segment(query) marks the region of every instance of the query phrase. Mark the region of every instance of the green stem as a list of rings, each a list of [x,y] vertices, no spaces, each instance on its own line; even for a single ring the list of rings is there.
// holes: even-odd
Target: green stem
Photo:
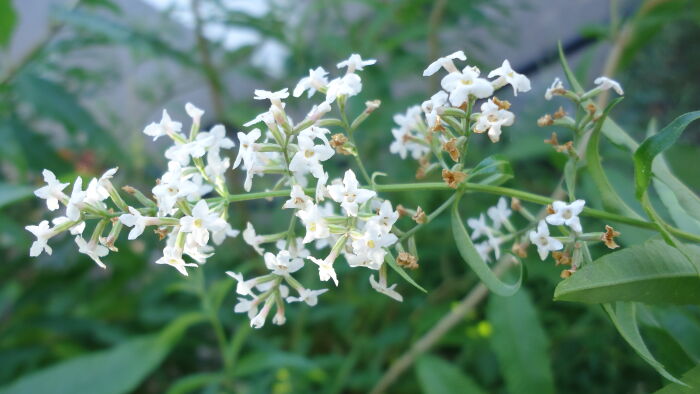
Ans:
[[[400,235],[400,241],[407,239],[418,231],[424,226],[429,223],[442,213],[446,209],[450,206],[456,197],[456,194],[452,194],[446,201],[426,217],[426,222],[418,224],[409,230],[404,233]]]

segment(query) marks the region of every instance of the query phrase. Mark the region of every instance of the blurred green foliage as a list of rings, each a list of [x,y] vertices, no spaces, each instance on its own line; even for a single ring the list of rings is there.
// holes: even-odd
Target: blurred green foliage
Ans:
[[[126,244],[106,259],[109,269],[102,272],[65,237],[55,244],[53,257],[27,258],[30,240],[23,226],[37,222],[46,214],[39,202],[27,199],[43,168],[53,169],[62,180],[99,173],[104,168],[120,165],[119,181],[148,190],[162,169],[163,160],[142,147],[149,141],[129,122],[121,122],[120,113],[89,104],[100,87],[118,83],[124,76],[100,59],[85,63],[68,61],[95,50],[125,49],[134,60],[172,64],[197,76],[197,80],[221,98],[224,110],[207,119],[228,124],[230,133],[261,110],[249,100],[252,94],[211,75],[234,70],[266,90],[292,86],[307,69],[321,64],[328,69],[354,51],[381,61],[365,73],[363,99],[383,98],[382,106],[359,131],[362,150],[370,171],[384,171],[397,181],[414,179],[415,165],[387,155],[393,115],[429,97],[431,86],[418,78],[426,63],[449,49],[473,50],[486,44],[470,38],[470,29],[488,29],[496,37],[508,35],[509,8],[499,1],[350,1],[308,0],[294,21],[287,18],[296,2],[278,5],[259,17],[225,9],[218,0],[202,0],[220,9],[215,22],[253,29],[263,37],[276,39],[291,51],[282,77],[270,77],[247,62],[255,46],[228,51],[209,42],[214,61],[207,66],[191,36],[192,47],[182,47],[182,29],[171,31],[166,13],[151,26],[137,26],[115,0],[80,1],[77,7],[55,6],[47,38],[0,72],[0,298],[0,384],[2,393],[58,392],[68,381],[91,393],[275,392],[368,392],[391,363],[453,307],[477,281],[454,249],[447,214],[437,218],[418,239],[420,269],[410,275],[430,292],[426,295],[403,282],[398,286],[406,300],[399,304],[370,290],[367,272],[341,268],[342,286],[323,295],[317,308],[288,307],[288,324],[252,332],[245,317],[233,314],[233,283],[222,274],[229,269],[245,272],[261,271],[261,260],[238,239],[228,240],[206,266],[187,279],[152,264],[158,247],[152,236]],[[390,392],[558,392],[635,393],[659,389],[665,382],[626,345],[601,308],[551,301],[560,270],[531,257],[524,261],[527,272],[523,290],[508,299],[493,297],[446,334],[432,351],[417,360],[415,373],[408,372],[392,386]],[[697,8],[681,2],[647,17],[625,54],[618,74],[630,98],[620,105],[615,116],[642,138],[651,114],[663,124],[697,106],[700,53],[692,50],[699,31]],[[519,119],[500,145],[477,141],[472,165],[497,152],[511,161],[515,176],[509,186],[544,194],[551,192],[564,166],[561,158],[541,142],[550,132],[535,127],[536,118],[549,109],[540,102],[544,86],[535,87],[530,98],[519,100],[515,112]],[[700,362],[700,309],[646,307],[638,313],[650,349],[676,377]],[[699,152],[697,133],[687,132],[666,157],[681,179],[698,189],[700,182],[693,165]],[[270,211],[271,202],[259,201],[236,205],[230,214],[237,229],[252,218],[264,233],[289,214]],[[634,206],[631,162],[625,152],[605,148],[606,171],[627,201]],[[217,314],[232,339],[228,354],[235,364],[233,376],[223,375],[214,332],[196,316],[203,310]],[[175,94],[170,83],[155,82],[138,88],[154,114]],[[391,195],[393,200],[430,211],[444,201],[444,192]],[[17,18],[11,0],[0,0],[0,47],[9,44]],[[469,194],[464,197],[467,215],[477,215],[495,202],[495,197]],[[623,228],[623,243],[639,242],[652,234]],[[584,178],[581,187],[593,206],[600,206],[593,183]],[[598,71],[581,61],[580,79],[589,83]],[[445,43],[441,32],[457,33],[461,41]],[[316,273],[306,270],[304,283],[314,283]],[[237,174],[230,183],[240,185]]]

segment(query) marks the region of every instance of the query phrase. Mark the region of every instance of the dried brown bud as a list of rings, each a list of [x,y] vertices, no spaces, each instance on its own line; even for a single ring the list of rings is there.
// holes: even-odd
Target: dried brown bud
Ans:
[[[160,241],[161,240],[165,239],[170,231],[167,227],[160,227],[156,229],[155,228],[154,233],[158,235]]]
[[[121,188],[124,192],[131,194],[134,194],[136,191],[136,189],[130,186],[126,185]]]
[[[397,261],[398,265],[404,268],[412,270],[419,268],[419,265],[417,264],[418,258],[409,253],[405,252],[400,252],[397,257]]]
[[[537,122],[538,126],[543,127],[549,126],[553,124],[553,120],[551,115],[549,114],[545,114],[537,120]]]
[[[419,159],[419,167],[416,173],[416,179],[421,179],[425,178],[427,170],[430,164],[427,158],[427,156],[424,156]]]
[[[516,255],[521,258],[526,258],[527,256],[527,250],[528,244],[527,242],[521,243],[517,242],[513,244],[511,249],[512,253]]]
[[[560,119],[566,116],[567,114],[563,107],[561,105],[558,110],[553,114],[553,118],[556,119]]]
[[[409,214],[408,210],[402,205],[400,204],[396,206],[396,210],[399,216],[399,217],[408,216]]]
[[[342,133],[338,133],[333,135],[332,136],[330,141],[330,146],[334,148],[337,153],[345,155],[350,155],[353,153],[344,146],[348,142],[348,138]]]
[[[517,212],[521,210],[522,208],[521,202],[518,198],[512,197],[511,199],[511,203],[510,205],[512,210]]]
[[[544,142],[544,143],[549,144],[553,146],[558,146],[559,144],[558,137],[557,139],[557,135],[554,131],[549,139],[545,139]]]
[[[555,212],[551,204],[548,204],[546,207],[546,212],[549,214],[554,214]]]
[[[619,236],[621,233],[619,232],[614,230],[612,226],[606,225],[605,228],[605,232],[602,236],[601,239],[604,243],[609,249],[615,249],[619,247],[619,245],[615,242],[614,238]]]
[[[597,110],[596,104],[590,103],[586,106],[586,109],[591,116],[594,116]]]
[[[563,279],[569,278],[574,272],[575,274],[576,270],[572,268],[573,269],[568,269],[564,270],[560,273],[560,277]]]
[[[506,100],[500,100],[496,97],[494,95],[493,99],[493,103],[495,104],[500,108],[498,109],[506,110],[510,109],[511,105],[511,103]]]
[[[416,212],[412,217],[412,218],[416,223],[421,224],[426,222],[427,221],[427,217],[425,213],[419,205],[416,210]]]
[[[553,257],[555,261],[555,265],[571,265],[571,256],[566,252],[553,251],[555,252],[552,252],[552,257]]]
[[[459,171],[451,171],[443,168],[442,173],[442,179],[446,182],[450,188],[456,189],[460,183],[466,179],[467,175],[466,173]]]
[[[444,143],[443,146],[443,150],[444,150],[449,153],[450,156],[453,161],[458,162],[460,157],[460,152],[458,148],[457,147],[457,139],[455,138],[451,138],[451,139]]]

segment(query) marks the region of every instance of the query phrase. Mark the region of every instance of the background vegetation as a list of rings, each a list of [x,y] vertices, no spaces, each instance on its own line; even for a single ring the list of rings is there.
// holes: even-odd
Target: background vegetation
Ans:
[[[358,132],[369,170],[387,172],[396,181],[414,179],[416,165],[387,155],[393,114],[427,98],[435,87],[418,77],[428,61],[459,48],[486,70],[499,65],[477,57],[492,42],[514,50],[529,43],[516,41],[510,29],[518,10],[536,6],[526,1],[381,1],[377,0],[274,2],[260,16],[227,9],[221,0],[192,0],[194,9],[210,10],[193,18],[191,30],[173,23],[169,9],[150,24],[136,23],[131,12],[114,0],[85,0],[54,6],[47,36],[21,55],[3,60],[0,75],[0,383],[0,392],[61,392],[63,379],[88,382],[101,377],[99,387],[86,385],[84,393],[159,392],[368,392],[395,360],[445,316],[478,282],[454,249],[446,215],[432,222],[419,238],[420,268],[411,275],[430,292],[426,295],[402,281],[398,287],[405,301],[399,304],[369,289],[366,272],[344,272],[343,285],[324,295],[316,308],[289,307],[287,325],[252,332],[245,317],[233,314],[233,282],[222,273],[230,269],[253,272],[263,269],[259,257],[239,239],[228,240],[200,273],[187,279],[153,264],[157,250],[154,240],[125,243],[106,260],[109,270],[100,270],[66,238],[56,242],[53,255],[29,260],[30,235],[22,228],[43,218],[45,208],[30,196],[44,168],[53,169],[61,179],[95,175],[118,164],[119,182],[148,189],[165,168],[159,148],[140,133],[164,106],[183,117],[185,89],[199,89],[208,105],[206,123],[226,123],[230,136],[261,110],[251,99],[254,86],[271,90],[293,86],[308,68],[323,65],[327,69],[354,52],[379,59],[379,65],[365,71],[363,99],[382,98],[382,107]],[[514,298],[489,297],[456,325],[391,386],[389,392],[467,392],[564,392],[631,393],[655,391],[667,383],[627,346],[600,307],[551,301],[561,269],[539,261],[533,254],[524,262],[528,273],[523,289]],[[682,113],[698,108],[700,53],[695,42],[700,32],[700,7],[693,1],[648,1],[612,8],[611,17],[583,29],[569,47],[579,79],[588,83],[603,72],[622,81],[627,99],[616,108],[615,119],[641,140],[652,118],[662,126]],[[541,98],[556,72],[555,45],[531,59],[524,70],[533,80],[533,91],[513,102],[518,120],[497,146],[481,140],[474,161],[498,152],[510,159],[516,175],[508,186],[543,194],[554,191],[565,161],[543,142],[552,130],[536,127],[536,118],[559,107]],[[657,358],[678,377],[700,361],[700,308],[649,307],[640,312],[644,337]],[[260,42],[231,50],[201,35],[209,24],[246,28],[286,49],[280,73],[250,63]],[[690,129],[666,157],[676,174],[697,192],[698,135]],[[270,202],[236,204],[230,215],[237,229],[250,219],[265,233],[287,212],[270,213]],[[634,207],[632,169],[628,154],[606,146],[606,171]],[[234,360],[233,374],[223,374],[213,329],[197,320],[200,311],[218,316],[232,341],[228,353]],[[7,53],[18,20],[12,0],[0,0],[0,44]],[[158,78],[136,80],[110,61],[114,53],[123,53],[133,65],[146,63]],[[407,206],[437,207],[440,194],[406,193],[391,198]],[[138,103],[104,100],[125,81],[133,81]],[[468,195],[468,214],[473,217],[495,203],[494,196]],[[637,243],[653,234],[622,227],[622,244]],[[593,184],[584,178],[582,187],[592,206],[598,204]],[[240,191],[242,180],[235,174],[229,182]]]

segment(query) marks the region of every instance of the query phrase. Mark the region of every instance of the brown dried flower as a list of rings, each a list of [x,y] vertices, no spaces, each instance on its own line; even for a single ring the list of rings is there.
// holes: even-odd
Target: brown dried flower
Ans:
[[[412,270],[419,268],[419,265],[417,264],[418,258],[407,252],[400,252],[397,257],[397,261],[398,265],[404,268]]]
[[[606,225],[605,228],[605,232],[602,236],[601,239],[604,243],[609,249],[615,249],[619,247],[619,245],[615,242],[614,238],[619,236],[621,233],[619,232],[614,230],[612,226]]]
[[[450,188],[456,189],[460,183],[466,179],[467,175],[466,173],[459,171],[451,171],[443,168],[442,173],[442,179],[446,182]]]
[[[458,148],[457,147],[457,139],[455,138],[451,138],[451,139],[444,143],[443,146],[443,150],[444,150],[449,153],[450,156],[453,161],[458,162],[460,157],[460,152]]]
[[[420,206],[418,206],[416,210],[416,212],[412,217],[412,218],[416,223],[421,224],[426,222],[427,220],[427,216]]]

